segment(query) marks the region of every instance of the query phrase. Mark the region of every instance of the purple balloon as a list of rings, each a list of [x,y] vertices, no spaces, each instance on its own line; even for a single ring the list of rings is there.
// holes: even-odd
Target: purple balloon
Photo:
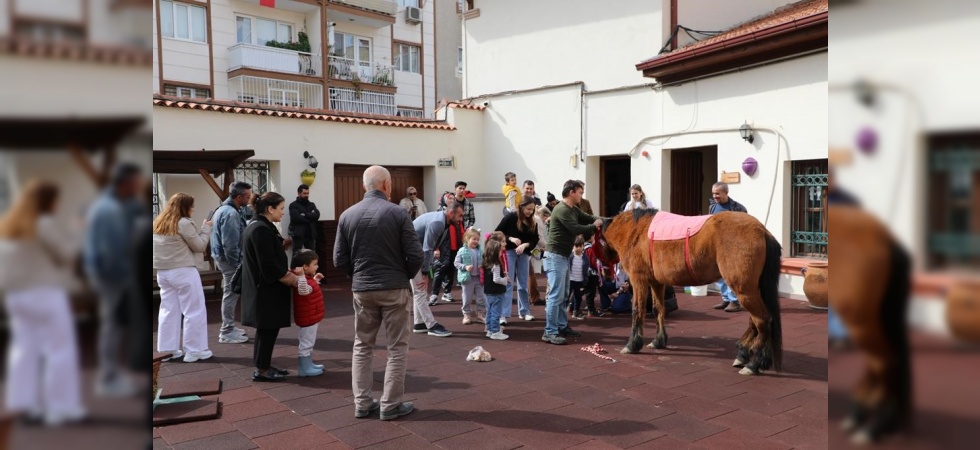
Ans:
[[[748,157],[741,165],[742,169],[748,176],[752,176],[756,171],[758,167],[758,163],[753,157]]]
[[[856,143],[859,149],[866,154],[871,154],[876,150],[878,142],[878,135],[876,131],[869,126],[867,126],[860,129],[856,137]]]

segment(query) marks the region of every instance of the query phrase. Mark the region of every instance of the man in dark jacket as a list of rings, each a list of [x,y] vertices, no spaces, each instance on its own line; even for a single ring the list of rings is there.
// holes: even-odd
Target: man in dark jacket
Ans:
[[[726,211],[740,212],[747,213],[747,208],[728,196],[729,188],[726,182],[715,182],[712,187],[712,199],[709,200],[709,214],[715,214]],[[723,309],[727,312],[737,312],[742,310],[737,297],[731,290],[725,280],[723,279],[718,282],[722,298],[721,302],[713,306],[714,309]]]
[[[422,268],[423,252],[411,220],[405,210],[389,201],[391,190],[391,174],[383,166],[372,166],[364,171],[363,184],[366,192],[364,199],[342,213],[339,219],[334,251],[334,266],[351,276],[355,318],[355,333],[352,364],[352,381],[355,400],[355,417],[363,418],[380,409],[380,420],[390,420],[411,412],[415,409],[411,402],[402,402],[410,332],[410,306],[412,299],[409,282]],[[383,395],[380,402],[373,398],[373,352],[378,332],[382,326],[386,330],[388,354]]]
[[[309,186],[302,184],[297,189],[297,199],[289,205],[290,222],[288,228],[288,233],[292,240],[292,253],[295,258],[296,253],[304,248],[315,251],[316,226],[320,217],[320,212],[314,203],[309,201]]]

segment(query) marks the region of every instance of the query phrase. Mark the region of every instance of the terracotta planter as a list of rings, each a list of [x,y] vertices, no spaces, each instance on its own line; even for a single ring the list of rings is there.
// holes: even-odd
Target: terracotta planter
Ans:
[[[953,285],[947,293],[946,319],[951,332],[956,339],[969,342],[980,343],[980,280],[963,280]]]
[[[810,304],[811,308],[826,310],[828,306],[829,276],[829,263],[825,261],[816,261],[808,264],[808,266],[801,271],[805,275],[803,290]]]

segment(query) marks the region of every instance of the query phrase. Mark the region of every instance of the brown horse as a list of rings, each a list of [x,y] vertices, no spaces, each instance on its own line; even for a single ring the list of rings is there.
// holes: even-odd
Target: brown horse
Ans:
[[[854,407],[844,423],[845,430],[852,432],[855,442],[875,441],[882,433],[910,428],[911,424],[912,398],[909,339],[907,333],[906,314],[911,288],[911,260],[909,255],[880,221],[857,207],[832,204],[829,208],[829,231],[834,238],[834,245],[829,248],[834,262],[834,280],[829,289],[829,302],[844,324],[853,345],[867,357],[865,373],[853,392]]]
[[[736,345],[738,350],[733,367],[742,367],[740,374],[753,375],[770,368],[781,370],[782,349],[781,324],[777,290],[782,247],[757,219],[745,213],[725,212],[712,215],[689,241],[689,266],[685,255],[685,240],[655,241],[651,247],[647,234],[648,227],[658,211],[653,209],[624,212],[604,223],[595,246],[598,257],[609,265],[618,258],[629,275],[634,294],[631,336],[621,353],[637,353],[642,346],[646,299],[652,290],[654,296],[658,328],[656,337],[649,346],[660,349],[666,347],[667,337],[665,326],[664,290],[666,285],[704,285],[724,278],[741,303],[751,316],[750,326]]]

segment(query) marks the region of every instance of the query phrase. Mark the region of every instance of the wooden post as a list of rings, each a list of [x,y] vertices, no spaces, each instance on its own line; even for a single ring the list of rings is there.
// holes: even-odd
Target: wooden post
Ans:
[[[199,169],[199,172],[208,184],[219,198],[222,202],[226,197],[222,192],[221,188],[207,170],[203,169]]]
[[[83,152],[79,145],[72,143],[68,147],[69,151],[79,166],[98,187],[102,187],[104,184],[100,182],[101,177],[90,161]]]

